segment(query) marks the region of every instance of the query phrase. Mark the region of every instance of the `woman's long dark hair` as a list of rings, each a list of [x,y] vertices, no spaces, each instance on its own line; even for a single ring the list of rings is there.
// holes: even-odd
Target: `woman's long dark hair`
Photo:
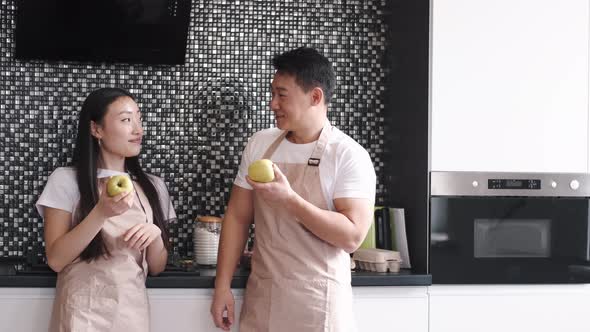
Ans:
[[[100,149],[97,139],[91,133],[91,122],[93,121],[97,124],[101,124],[106,113],[109,105],[119,98],[124,97],[135,99],[133,95],[121,88],[104,88],[93,91],[84,102],[80,114],[76,144],[73,157],[73,165],[76,170],[78,186],[80,194],[80,200],[75,221],[80,222],[88,215],[98,202],[99,198],[97,177],[98,161]],[[138,157],[125,158],[125,167],[127,171],[143,190],[153,211],[153,222],[161,229],[161,235],[164,245],[169,248],[169,236],[165,224],[165,218],[156,187],[142,169]],[[80,258],[86,261],[90,261],[101,256],[106,256],[110,255],[100,231],[82,252]]]

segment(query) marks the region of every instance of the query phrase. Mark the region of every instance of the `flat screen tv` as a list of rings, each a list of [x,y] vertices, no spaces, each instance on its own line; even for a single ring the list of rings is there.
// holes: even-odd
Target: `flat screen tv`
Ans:
[[[15,41],[16,45],[15,55],[17,59],[31,60],[33,59],[67,61],[116,62],[155,64],[184,64],[191,7],[191,0],[18,0],[17,5]]]

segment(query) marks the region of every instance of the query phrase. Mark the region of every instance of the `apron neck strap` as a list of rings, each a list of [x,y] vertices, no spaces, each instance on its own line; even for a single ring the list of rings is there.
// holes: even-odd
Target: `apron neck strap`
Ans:
[[[265,152],[262,158],[263,159],[271,159],[271,157],[288,133],[288,131],[283,131],[282,134],[277,137]]]
[[[321,158],[323,154],[329,140],[332,131],[332,127],[329,121],[327,119],[322,130],[320,136],[308,161],[307,165],[310,166],[315,166],[315,167],[319,166]]]
[[[312,153],[307,163],[308,166],[319,166],[321,158],[329,140],[330,135],[332,131],[332,127],[329,121],[327,119],[326,121]],[[282,134],[277,137],[265,152],[262,159],[269,159],[274,153],[283,140],[287,137],[288,131],[283,131]]]

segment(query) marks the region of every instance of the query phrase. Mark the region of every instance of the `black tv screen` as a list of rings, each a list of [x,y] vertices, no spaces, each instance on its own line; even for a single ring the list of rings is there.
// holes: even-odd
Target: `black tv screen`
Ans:
[[[118,62],[153,64],[184,64],[191,5],[191,0],[18,0],[16,22],[16,58],[29,60],[34,59],[66,61]]]

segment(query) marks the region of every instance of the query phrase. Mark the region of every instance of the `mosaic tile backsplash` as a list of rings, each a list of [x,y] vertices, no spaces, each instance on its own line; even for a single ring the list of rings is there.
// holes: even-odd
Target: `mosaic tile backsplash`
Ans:
[[[185,65],[172,66],[30,61],[16,60],[14,39],[16,0],[0,0],[0,257],[43,256],[43,222],[33,206],[53,169],[70,163],[77,126],[78,113],[87,93],[100,87],[115,86],[126,88],[136,95],[144,117],[145,135],[142,152],[142,164],[147,171],[165,178],[179,219],[170,228],[175,251],[182,257],[191,257],[193,220],[198,215],[222,215],[248,137],[256,131],[275,125],[269,107],[270,95],[269,86],[273,72],[271,61],[273,55],[300,46],[315,47],[332,61],[337,75],[337,87],[329,112],[330,120],[366,148],[371,156],[378,176],[377,203],[381,203],[388,193],[384,183],[384,106],[382,100],[387,69],[383,64],[386,41],[383,13],[386,0],[280,1],[213,1],[193,0]]]

